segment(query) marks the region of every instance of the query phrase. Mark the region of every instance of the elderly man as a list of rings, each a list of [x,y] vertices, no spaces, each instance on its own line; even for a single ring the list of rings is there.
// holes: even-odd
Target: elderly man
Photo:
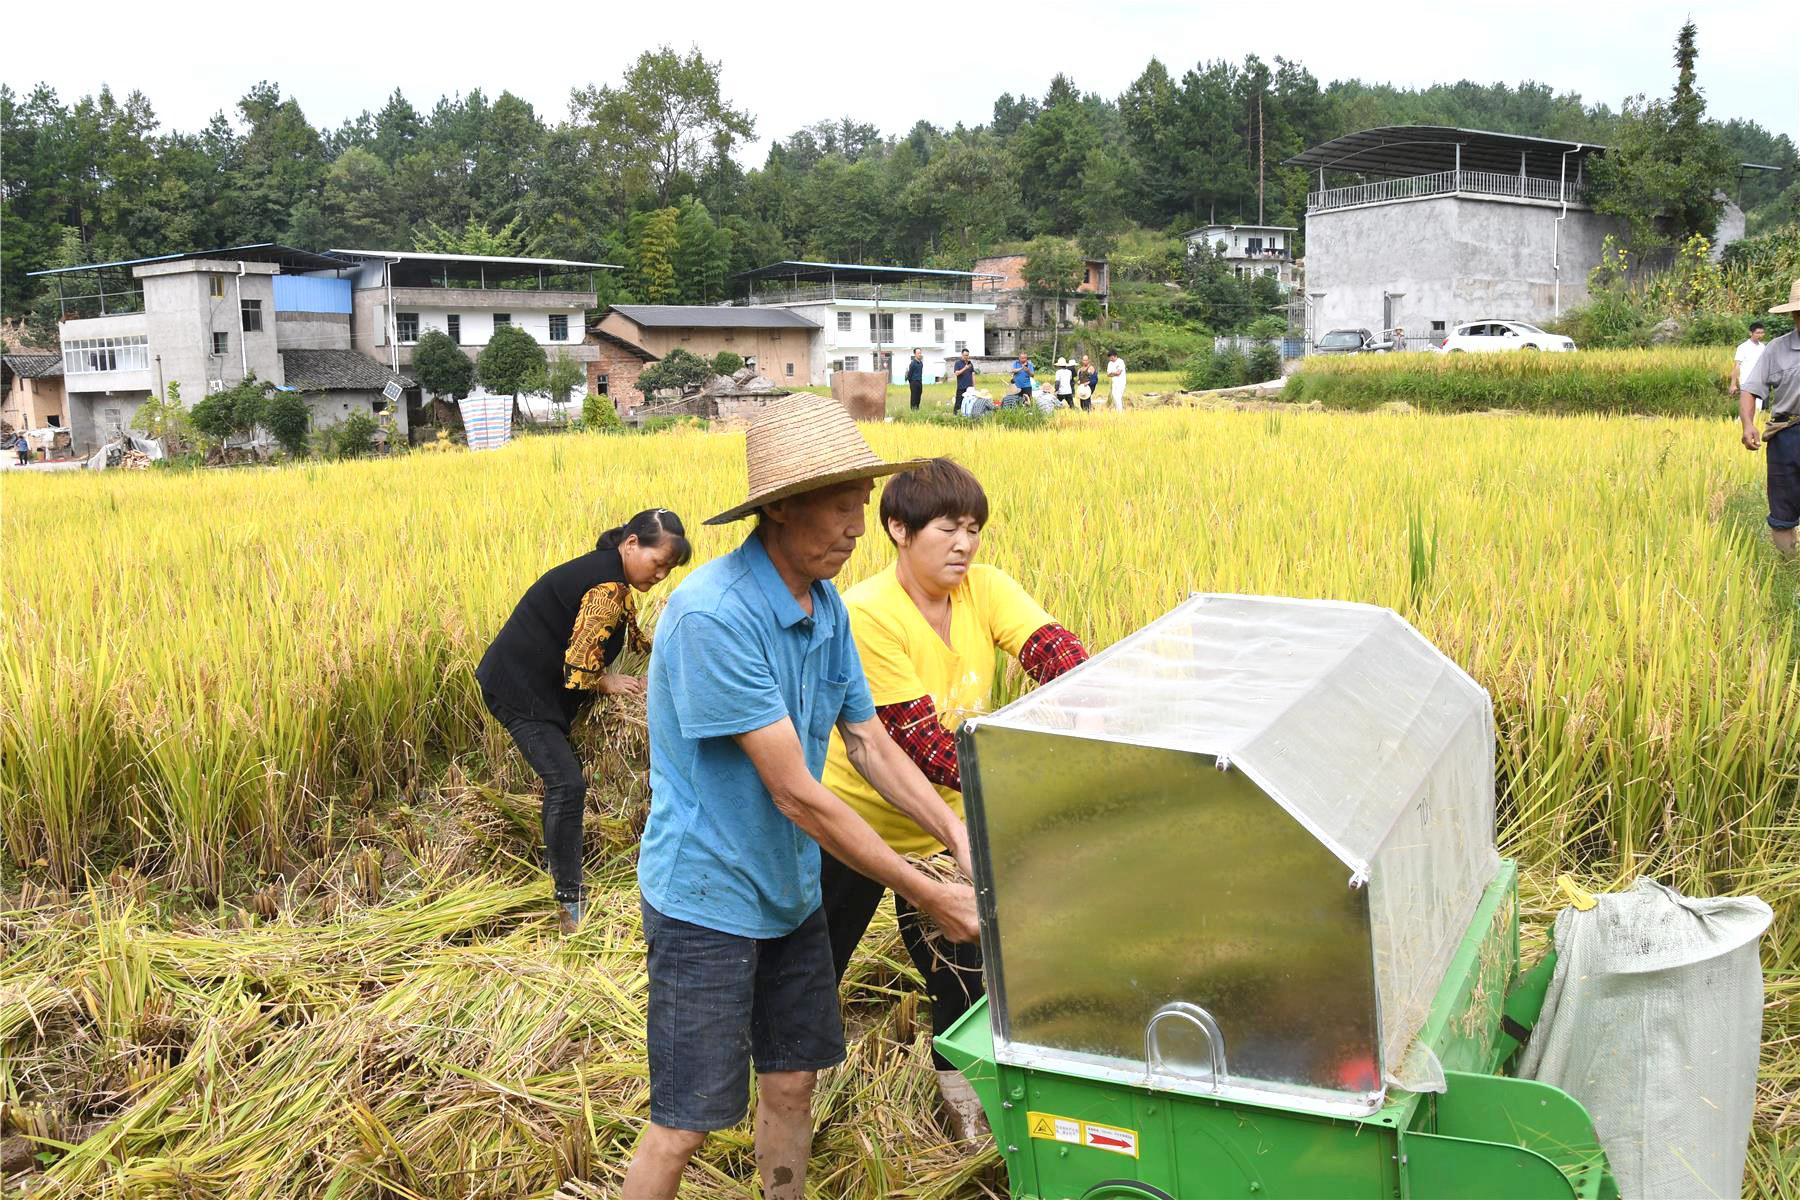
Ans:
[[[1748,451],[1765,447],[1769,512],[1767,519],[1775,546],[1785,556],[1792,558],[1796,552],[1796,527],[1800,525],[1800,280],[1791,286],[1789,303],[1769,308],[1771,314],[1790,314],[1794,329],[1769,341],[1741,380],[1740,411],[1743,444]],[[1767,423],[1759,433],[1756,424],[1757,399],[1761,398],[1767,411]]]
[[[746,1113],[750,1064],[758,1071],[756,1157],[766,1197],[801,1198],[812,1136],[811,1097],[818,1071],[843,1061],[845,1049],[828,931],[820,906],[820,846],[861,874],[892,887],[958,942],[978,937],[973,889],[931,879],[897,856],[862,818],[820,783],[833,727],[842,732],[852,764],[888,802],[943,842],[967,870],[967,829],[877,719],[842,599],[831,583],[863,534],[873,479],[923,463],[885,463],[870,451],[848,414],[833,401],[803,394],[773,403],[747,433],[748,499],[707,522],[720,525],[756,513],[759,523],[737,550],[698,569],[674,591],[658,625],[648,685],[652,804],[638,862],[649,981],[647,1024],[651,1119],[622,1188],[624,1200],[674,1198],[682,1170],[709,1131],[731,1127]]]

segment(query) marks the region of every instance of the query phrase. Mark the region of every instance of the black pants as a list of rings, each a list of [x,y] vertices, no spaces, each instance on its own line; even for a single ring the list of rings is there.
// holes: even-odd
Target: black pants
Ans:
[[[910,404],[912,409],[916,410],[920,408],[922,395],[922,382],[918,381],[909,381],[910,393]]]
[[[484,694],[484,699],[496,719],[506,728],[529,766],[543,780],[542,827],[547,862],[558,903],[576,903],[582,899],[583,859],[583,820],[587,786],[581,765],[566,731],[551,721],[530,718]]]
[[[892,898],[902,940],[914,964],[925,981],[930,999],[934,1034],[947,1031],[984,993],[978,944],[942,944],[948,962],[940,962],[924,941],[925,918],[896,893]],[[887,888],[861,875],[821,849],[822,906],[830,938],[835,976],[839,983]],[[952,1064],[933,1048],[933,1063],[940,1070],[951,1069]]]

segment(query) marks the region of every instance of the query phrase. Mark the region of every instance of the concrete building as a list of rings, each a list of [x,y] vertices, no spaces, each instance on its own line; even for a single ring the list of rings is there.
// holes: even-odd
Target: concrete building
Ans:
[[[744,289],[740,307],[787,310],[821,329],[812,341],[804,377],[771,376],[777,383],[827,387],[832,371],[885,370],[898,383],[914,347],[922,349],[928,382],[947,377],[947,361],[964,350],[978,356],[987,353],[986,321],[996,308],[994,291],[1000,277],[985,273],[924,268],[786,261],[738,274],[736,278]]]
[[[1295,283],[1294,237],[1298,228],[1271,225],[1210,224],[1188,231],[1184,236],[1190,254],[1211,250],[1219,253],[1239,278],[1250,279],[1260,276],[1275,278],[1285,294]]]
[[[1316,173],[1317,189],[1308,196],[1306,223],[1306,323],[1309,340],[1344,326],[1382,332],[1402,325],[1413,347],[1441,339],[1457,323],[1486,316],[1546,323],[1587,300],[1587,274],[1599,261],[1604,237],[1624,232],[1616,221],[1593,212],[1584,201],[1588,161],[1606,148],[1577,142],[1433,126],[1404,126],[1363,130],[1311,148],[1289,162]]]
[[[815,346],[822,331],[818,323],[790,309],[732,306],[636,305],[613,305],[594,328],[631,343],[658,359],[679,347],[709,360],[725,350],[754,363],[759,373],[780,384],[808,384]]]
[[[1105,312],[1110,297],[1110,274],[1108,260],[1096,258],[1083,259],[1083,278],[1074,292],[1059,297],[1032,291],[1026,285],[1024,273],[1027,254],[1006,254],[976,258],[973,268],[976,273],[997,277],[991,292],[996,306],[987,323],[987,352],[991,355],[1015,355],[1021,347],[1043,339],[1053,323],[1066,328],[1079,321],[1079,306],[1084,299],[1096,300]]]
[[[431,327],[444,330],[475,356],[500,324],[514,323],[530,332],[548,351],[588,363],[594,352],[582,342],[585,311],[596,303],[592,272],[606,265],[555,260],[364,251],[316,252],[267,243],[36,272],[57,282],[68,422],[76,451],[93,450],[128,427],[143,400],[174,387],[186,405],[251,377],[305,393],[317,424],[330,424],[357,410],[389,415],[398,436],[435,415],[418,388],[404,373],[419,335]],[[402,392],[404,404],[382,395],[390,384]]]
[[[610,264],[558,259],[462,255],[373,249],[333,249],[330,254],[350,266],[345,275],[351,286],[352,345],[398,374],[410,366],[418,338],[430,329],[444,332],[474,359],[500,326],[510,325],[527,331],[553,361],[560,356],[583,364],[591,377],[597,351],[585,338],[585,313],[597,305],[595,276],[598,271],[617,269]],[[407,392],[409,420],[421,424],[431,423],[440,410],[416,385]]]
[[[19,353],[0,356],[0,421],[17,431],[66,428],[66,402],[63,386],[63,367],[61,355],[51,353]]]

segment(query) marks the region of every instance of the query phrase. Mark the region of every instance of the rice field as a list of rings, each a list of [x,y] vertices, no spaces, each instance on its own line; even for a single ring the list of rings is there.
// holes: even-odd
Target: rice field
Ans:
[[[744,531],[698,525],[742,496],[742,438],[685,429],[649,437],[531,438],[500,452],[259,470],[9,478],[0,489],[9,559],[0,627],[0,1082],[7,1172],[33,1166],[34,1196],[608,1196],[644,1118],[643,974],[631,856],[645,801],[641,723],[610,709],[587,732],[597,764],[588,839],[599,912],[572,941],[556,939],[547,881],[531,866],[537,817],[528,774],[482,711],[471,669],[523,586],[638,507],[674,507],[696,532],[699,561],[728,549]],[[1778,912],[1764,949],[1770,990],[1751,1194],[1800,1196],[1800,624],[1794,568],[1777,562],[1761,530],[1760,465],[1719,420],[1179,411],[1064,417],[1038,433],[895,424],[867,430],[880,454],[953,454],[983,478],[994,506],[984,550],[1096,648],[1111,643],[1196,589],[1347,598],[1396,607],[1493,693],[1501,740],[1502,846],[1526,864],[1526,912],[1540,938],[1559,870],[1605,889],[1644,871],[1696,892],[1758,891]],[[821,1092],[813,1194],[946,1200],[1005,1194],[995,1155],[949,1142],[935,1119],[923,1024],[911,999],[891,1003],[910,969],[885,916],[855,964],[846,994],[854,1048]],[[684,1196],[752,1196],[748,1127],[711,1140]],[[841,583],[886,565],[885,538],[859,548]]]
[[[1719,348],[1660,347],[1653,349],[1599,350],[1547,353],[1526,350],[1501,353],[1435,353],[1328,355],[1309,357],[1289,380],[1283,396],[1289,400],[1320,403],[1327,408],[1364,410],[1395,401],[1433,412],[1472,412],[1500,409],[1545,413],[1603,413],[1701,417],[1737,414],[1737,401],[1728,391],[1730,355]]]

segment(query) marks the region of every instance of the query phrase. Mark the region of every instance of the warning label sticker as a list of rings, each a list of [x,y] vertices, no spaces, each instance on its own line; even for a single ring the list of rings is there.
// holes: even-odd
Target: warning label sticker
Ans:
[[[1134,1157],[1138,1155],[1137,1132],[1132,1130],[1090,1123],[1083,1123],[1084,1145]]]
[[[1033,1111],[1028,1113],[1029,1136],[1033,1138],[1051,1140],[1078,1145],[1082,1143],[1082,1122],[1076,1119]]]
[[[1134,1157],[1138,1157],[1138,1134],[1133,1130],[1088,1122],[1060,1115],[1031,1111],[1026,1114],[1030,1138],[1054,1141],[1072,1145],[1079,1145]]]

